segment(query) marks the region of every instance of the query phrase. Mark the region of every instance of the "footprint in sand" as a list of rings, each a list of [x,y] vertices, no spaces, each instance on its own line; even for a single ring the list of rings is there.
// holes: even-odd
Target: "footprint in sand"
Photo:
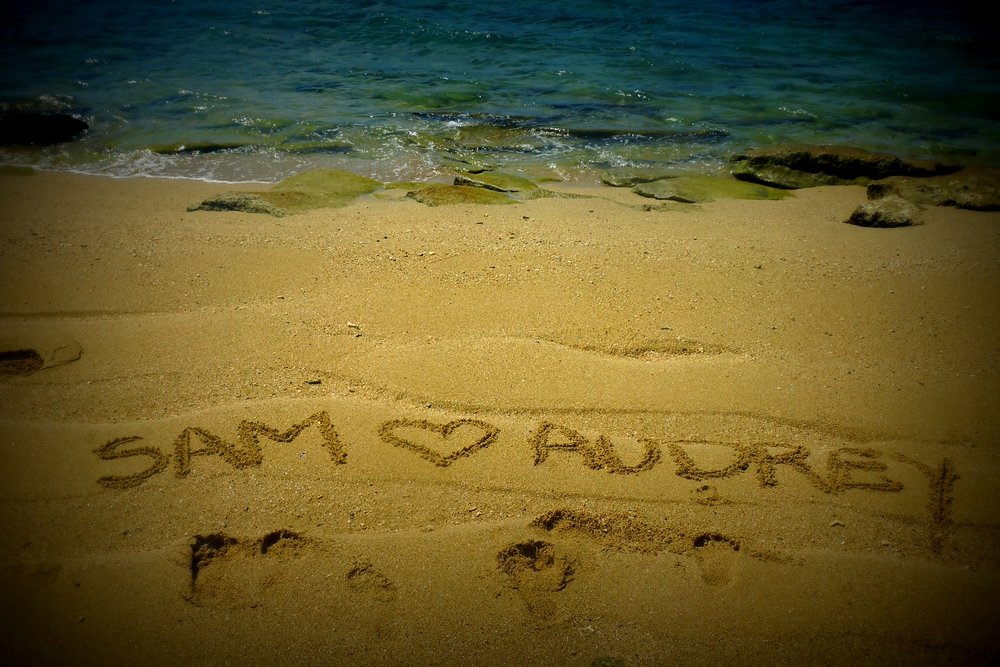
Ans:
[[[194,536],[189,544],[190,593],[185,598],[194,605],[217,605],[235,608],[260,606],[271,590],[281,580],[290,558],[294,558],[305,540],[296,533],[285,528],[271,532],[258,540],[243,541],[221,532]]]
[[[556,509],[541,515],[531,522],[530,526],[552,535],[563,534],[587,538],[607,549],[623,552],[653,555],[663,552],[695,558],[703,580],[711,586],[722,587],[732,583],[748,558],[763,562],[790,562],[788,558],[777,554],[743,547],[738,539],[716,532],[695,532],[687,528],[647,522],[635,517],[612,514],[603,515],[568,509]],[[730,502],[718,495],[715,487],[704,485],[695,491],[695,497],[711,505]],[[508,554],[507,559],[516,564],[518,559]],[[501,553],[501,557],[515,549],[511,547]],[[688,535],[696,534],[693,540]]]
[[[552,618],[555,610],[553,594],[563,590],[573,580],[574,568],[570,560],[559,554],[551,543],[538,540],[531,540],[510,545],[499,552],[497,558],[499,567],[509,580],[512,588],[517,591],[531,612],[539,617]]]
[[[646,360],[666,359],[681,356],[711,356],[737,353],[739,350],[724,345],[709,343],[672,336],[658,335],[646,335],[635,333],[580,331],[571,332],[554,335],[548,341],[564,347],[605,356]]]
[[[398,631],[401,621],[395,602],[397,598],[397,586],[387,575],[369,560],[363,558],[354,561],[345,576],[348,595],[344,597],[344,602],[349,605],[351,621],[365,627],[364,633],[369,646],[374,647],[398,635]]]
[[[238,540],[223,533],[213,533],[205,535],[195,535],[189,545],[190,552],[189,557],[190,591],[189,601],[194,602],[198,600],[200,591],[204,590],[209,596],[213,595],[217,586],[218,576],[218,563],[227,556],[230,549],[238,545]],[[214,563],[217,567],[211,570],[211,577],[207,570]]]
[[[391,602],[396,597],[396,586],[379,570],[372,563],[365,561],[357,561],[347,573],[346,578],[349,589],[357,595],[376,602],[385,603]]]
[[[717,533],[703,533],[694,539],[693,545],[695,550],[695,555],[704,581],[711,586],[720,587],[728,585],[734,578],[734,570],[739,562],[740,556],[740,545],[738,541]]]
[[[730,501],[721,496],[716,487],[709,485],[702,485],[692,492],[695,502],[702,505],[711,506],[715,506],[725,504]]]
[[[299,548],[302,543],[302,538],[295,532],[285,529],[279,529],[264,536],[259,542],[259,549],[261,555],[287,554]]]

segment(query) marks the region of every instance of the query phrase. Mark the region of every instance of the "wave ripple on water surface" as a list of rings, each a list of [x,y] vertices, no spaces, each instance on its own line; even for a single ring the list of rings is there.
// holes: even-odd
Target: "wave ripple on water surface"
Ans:
[[[509,2],[504,4],[415,2],[325,3],[257,3],[181,0],[169,3],[43,2],[8,8],[9,18],[0,29],[0,104],[7,109],[63,110],[83,118],[92,126],[79,142],[45,150],[3,149],[0,161],[123,175],[188,176],[229,180],[272,180],[312,166],[346,166],[384,179],[428,177],[457,164],[484,164],[553,171],[562,177],[617,166],[654,166],[687,170],[714,170],[726,156],[749,146],[796,142],[852,144],[914,157],[941,157],[969,162],[996,162],[996,49],[959,5],[836,2],[688,3]]]

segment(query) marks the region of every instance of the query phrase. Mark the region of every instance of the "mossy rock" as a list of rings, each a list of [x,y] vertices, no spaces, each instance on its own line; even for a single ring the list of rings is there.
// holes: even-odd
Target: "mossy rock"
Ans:
[[[272,188],[271,194],[278,194],[290,201],[297,202],[293,205],[304,209],[343,206],[358,197],[381,189],[382,185],[379,181],[344,170],[320,169],[305,172],[290,177],[280,182]]]
[[[676,174],[669,174],[664,172],[664,170],[635,168],[636,169],[616,169],[605,171],[600,175],[600,179],[603,184],[613,187],[633,187],[639,184],[652,182],[668,178],[672,178]]]
[[[869,185],[868,192],[869,199],[874,199],[891,194],[896,194],[915,203],[930,206],[953,206],[969,210],[988,211],[1000,211],[1000,169],[985,167],[969,167],[949,175],[922,178],[895,176]]]
[[[732,158],[732,173],[737,179],[788,189],[844,184],[866,185],[872,181],[898,175],[909,176],[933,176],[951,173],[957,170],[957,165],[928,162],[910,162],[888,154],[870,152],[856,147],[840,146],[791,145],[749,150]]]
[[[451,141],[456,148],[466,151],[475,151],[529,153],[543,148],[547,145],[544,139],[523,128],[500,127],[493,125],[473,125],[460,127]]]
[[[457,204],[501,205],[517,203],[514,199],[501,192],[480,187],[460,185],[433,184],[408,193],[407,197],[429,206],[437,206]]]
[[[857,208],[846,222],[856,226],[880,228],[893,228],[911,226],[919,223],[918,219],[919,209],[915,204],[896,195],[888,195],[881,198],[863,204]]]
[[[786,166],[780,165],[749,166],[744,163],[735,163],[731,171],[732,175],[740,181],[764,184],[773,187],[788,189],[800,189],[832,185],[857,184],[866,184],[870,180],[863,177],[848,180],[835,175],[825,173],[800,171]]]
[[[285,141],[277,147],[283,152],[299,154],[343,154],[353,152],[354,146],[344,142],[320,141]]]
[[[227,192],[210,198],[187,210],[232,211],[269,214],[278,217],[314,209],[345,206],[358,197],[375,192],[383,187],[378,181],[346,171],[325,169],[305,172],[288,178],[278,183],[270,191],[242,192]]]
[[[504,193],[521,200],[525,200],[553,196],[553,194],[541,188],[531,180],[520,176],[501,172],[489,171],[478,173],[465,172],[455,176],[454,181],[455,186],[469,186]]]
[[[470,173],[480,173],[494,169],[496,165],[484,161],[473,155],[452,151],[448,149],[442,149],[440,155],[442,162],[451,163],[455,163],[456,169]]]
[[[397,182],[387,183],[383,186],[385,190],[398,190],[415,191],[433,184],[435,184],[431,181],[401,181]]]
[[[511,193],[533,191],[539,187],[529,179],[501,172],[485,171],[486,172],[474,173],[468,172],[456,175],[454,179],[454,185],[464,185],[483,188],[500,192]]]
[[[238,192],[227,192],[207,198],[198,205],[187,208],[191,211],[234,211],[250,213],[268,214],[277,217],[284,217],[288,212],[267,200],[263,195],[268,193]]]
[[[633,187],[633,191],[640,195],[660,200],[669,200],[684,203],[698,203],[712,201],[718,199],[738,199],[777,200],[786,197],[788,193],[783,190],[737,180],[732,178],[701,175],[693,175],[668,178],[646,183],[640,183]]]

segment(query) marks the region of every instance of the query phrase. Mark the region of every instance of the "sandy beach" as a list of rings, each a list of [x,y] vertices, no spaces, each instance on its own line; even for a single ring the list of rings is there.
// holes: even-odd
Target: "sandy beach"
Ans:
[[[860,185],[802,189],[779,201],[721,200],[695,205],[656,202],[620,188],[545,184],[563,195],[502,206],[424,206],[396,188],[291,216],[187,210],[209,195],[258,186],[8,171],[0,175],[0,584],[4,599],[0,650],[12,664],[160,664],[445,665],[991,664],[1000,657],[1000,453],[1000,214],[931,206],[914,227],[872,230],[843,223],[867,197]]]

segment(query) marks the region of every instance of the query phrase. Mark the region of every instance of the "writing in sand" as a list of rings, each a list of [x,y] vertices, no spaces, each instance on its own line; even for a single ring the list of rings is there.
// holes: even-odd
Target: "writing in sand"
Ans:
[[[903,481],[890,477],[889,462],[917,472],[926,485],[932,522],[947,521],[952,492],[957,475],[949,458],[930,465],[896,450],[854,446],[824,447],[822,452],[803,444],[776,442],[742,442],[702,439],[640,439],[625,447],[602,434],[589,437],[575,429],[550,421],[542,421],[523,436],[511,438],[531,465],[538,470],[570,465],[609,475],[642,475],[662,466],[671,466],[675,478],[699,481],[747,476],[762,488],[779,486],[778,470],[787,470],[822,493],[835,494],[850,490],[879,493],[897,493],[904,489]],[[106,475],[96,481],[105,488],[122,489],[136,487],[171,468],[175,479],[189,476],[199,457],[217,457],[236,470],[258,467],[265,461],[262,440],[277,444],[293,443],[306,429],[315,429],[333,466],[347,465],[348,453],[328,412],[318,412],[282,430],[259,421],[243,420],[238,423],[234,440],[228,440],[204,428],[188,426],[174,438],[171,452],[149,445],[138,435],[111,439],[93,451],[101,460],[146,459],[145,468],[136,471],[136,460],[127,464],[130,474]],[[404,450],[442,469],[499,443],[502,429],[484,420],[468,418],[438,423],[422,419],[393,419],[384,421],[374,435],[381,444]],[[723,454],[707,461],[702,453],[709,449]]]

